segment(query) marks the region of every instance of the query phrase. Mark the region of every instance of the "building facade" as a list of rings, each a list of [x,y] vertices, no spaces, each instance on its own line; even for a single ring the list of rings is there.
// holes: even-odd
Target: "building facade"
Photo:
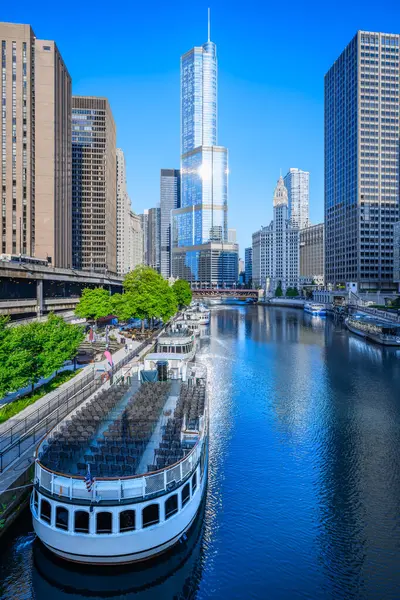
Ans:
[[[126,175],[126,168],[125,157],[123,151],[117,148],[116,153],[117,196],[116,203],[116,241],[117,263],[117,273],[122,276],[130,270],[129,241],[130,215],[131,211],[131,203],[127,192]]]
[[[300,276],[304,282],[310,283],[315,282],[315,284],[322,285],[324,282],[324,224],[320,223],[300,230]]]
[[[149,209],[148,214],[148,233],[147,240],[148,246],[147,253],[149,266],[159,272],[160,272],[161,241],[161,212],[159,207]]]
[[[284,179],[285,186],[288,193],[288,206],[289,218],[292,226],[302,229],[309,225],[309,172],[296,168],[290,168]]]
[[[217,145],[217,64],[216,45],[209,40],[202,46],[194,48],[182,56],[181,61],[181,206],[173,211],[172,252],[172,276],[186,279],[196,286],[200,284],[209,286],[232,285],[237,281],[237,247],[228,241],[227,212],[228,182],[228,153],[226,148]],[[236,261],[235,270],[230,267]],[[213,261],[207,266],[206,261]],[[229,266],[225,267],[224,260]],[[236,255],[233,259],[231,253]]]
[[[73,266],[78,269],[117,272],[117,194],[116,127],[107,98],[73,96],[72,103],[72,180],[73,184],[72,203],[73,249]]]
[[[325,77],[325,283],[335,284],[355,283],[360,291],[372,289],[388,290],[394,288],[393,279],[393,225],[399,218],[399,35],[359,31],[329,70]]]
[[[172,169],[162,169],[160,179],[160,226],[161,230],[160,235],[161,244],[160,255],[160,269],[161,275],[165,278],[171,277],[171,255],[172,233],[172,226],[171,222],[172,216],[172,210],[180,207],[180,170]]]
[[[299,229],[292,227],[289,217],[288,204],[288,194],[281,176],[274,191],[273,210],[274,218],[270,225],[262,228],[252,235],[252,264],[253,286],[265,288],[270,295],[274,295],[280,285],[284,294],[288,288],[299,288]]]
[[[142,264],[147,266],[149,265],[148,246],[148,232],[149,214],[149,210],[145,209],[142,214],[139,215],[141,221],[142,237]]]
[[[252,272],[252,247],[249,247],[245,249],[245,281],[246,285],[250,285],[252,282],[253,277]]]
[[[20,254],[46,259],[53,266],[70,267],[72,263],[71,197],[71,78],[54,41],[37,39],[30,26],[7,23],[0,23],[0,36],[2,77],[1,81],[2,115],[0,126],[1,200],[2,204],[1,223],[1,253]]]
[[[228,242],[236,244],[237,242],[237,233],[236,229],[232,228],[229,228],[228,231]]]
[[[143,240],[142,225],[140,216],[131,211],[129,215],[128,242],[128,271],[132,270],[137,266],[143,264]]]

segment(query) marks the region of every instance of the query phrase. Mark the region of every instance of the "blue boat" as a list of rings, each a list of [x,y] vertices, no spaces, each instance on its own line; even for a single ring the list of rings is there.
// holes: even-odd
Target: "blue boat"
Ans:
[[[304,308],[305,312],[314,316],[326,316],[326,308],[325,306],[321,304],[311,303],[305,303]]]

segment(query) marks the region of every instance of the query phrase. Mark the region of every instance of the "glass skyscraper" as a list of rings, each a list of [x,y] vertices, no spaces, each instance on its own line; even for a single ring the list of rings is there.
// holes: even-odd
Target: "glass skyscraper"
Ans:
[[[202,46],[194,48],[181,57],[181,207],[173,211],[172,276],[186,279],[193,284],[204,285],[231,285],[237,281],[237,246],[228,242],[227,211],[228,181],[228,153],[226,148],[217,145],[217,66],[216,45],[209,40]],[[236,258],[231,258],[230,254],[235,254]],[[236,268],[231,268],[236,260]]]
[[[393,225],[398,220],[399,204],[399,35],[359,31],[331,67],[325,77],[325,281],[334,285],[349,282],[357,283],[359,290],[394,288],[393,279]]]
[[[308,227],[309,223],[309,172],[303,171],[297,168],[290,168],[289,171],[284,178],[284,182],[288,193],[288,204],[289,218],[292,226],[301,229]]]
[[[160,184],[160,226],[161,230],[160,237],[161,248],[160,255],[160,263],[161,273],[164,278],[169,278],[171,274],[171,211],[180,206],[180,171],[173,169],[161,169]]]

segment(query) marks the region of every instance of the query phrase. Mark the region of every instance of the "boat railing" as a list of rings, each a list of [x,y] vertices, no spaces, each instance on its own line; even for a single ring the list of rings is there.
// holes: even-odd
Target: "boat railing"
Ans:
[[[60,499],[77,500],[81,502],[94,503],[102,501],[110,501],[119,502],[129,500],[143,500],[154,495],[165,493],[184,480],[193,472],[200,458],[204,441],[202,437],[187,456],[177,463],[160,471],[131,477],[107,478],[94,478],[91,486],[88,486],[84,477],[70,476],[49,470],[42,465],[39,460],[36,461],[35,478],[35,484],[41,489]]]

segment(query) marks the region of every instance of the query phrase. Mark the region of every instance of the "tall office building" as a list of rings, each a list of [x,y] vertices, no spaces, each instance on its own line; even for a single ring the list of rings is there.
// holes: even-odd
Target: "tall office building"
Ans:
[[[300,276],[304,283],[313,283],[320,285],[324,284],[324,224],[320,223],[300,230]]]
[[[246,285],[248,285],[252,283],[253,276],[252,273],[252,247],[249,247],[245,249],[245,281]]]
[[[37,39],[30,26],[7,23],[0,23],[1,65],[2,70],[1,89],[1,110],[2,118],[0,126],[1,200],[2,205],[1,220],[1,252],[9,254],[24,254],[46,259],[54,266],[70,267],[72,259],[71,216],[71,79],[60,53],[54,41]]]
[[[228,242],[235,244],[236,244],[237,240],[237,234],[236,229],[232,228],[229,228],[228,231]]]
[[[117,213],[116,164],[116,127],[107,98],[73,96],[72,103],[72,177],[73,185],[72,200],[73,248],[73,266],[78,269],[117,272],[117,250],[116,246],[117,228],[116,217]]]
[[[147,253],[148,265],[160,273],[160,262],[161,240],[161,231],[160,208],[157,207],[149,209],[148,214],[148,231],[147,242],[148,246]]]
[[[237,271],[238,259],[236,246],[228,242],[227,211],[228,179],[228,153],[226,148],[217,145],[217,64],[216,47],[208,35],[208,40],[203,46],[195,47],[181,57],[181,207],[173,211],[173,229],[172,270],[173,276],[186,279],[193,284],[210,286],[221,285],[229,286],[237,281]]]
[[[160,234],[161,238],[160,263],[161,274],[165,278],[171,277],[171,226],[172,210],[180,207],[180,171],[175,169],[161,169],[160,184],[160,226],[161,230]]]
[[[141,220],[140,216],[131,211],[130,210],[129,219],[129,224],[128,231],[129,235],[128,248],[128,271],[133,270],[137,266],[143,264],[143,237]]]
[[[142,264],[149,266],[148,255],[148,228],[149,210],[145,209],[142,214],[139,215],[141,221],[142,235],[142,245],[143,243],[142,252]]]
[[[335,284],[356,283],[359,290],[376,289],[388,290],[394,288],[393,279],[393,225],[399,218],[399,35],[359,31],[325,75],[325,278],[327,283]]]
[[[290,168],[284,179],[285,186],[288,193],[288,210],[289,216],[292,226],[301,229],[308,226],[309,222],[309,172],[303,171],[297,168]]]
[[[117,263],[117,273],[122,276],[130,270],[129,243],[129,231],[130,223],[131,203],[127,192],[126,175],[126,166],[124,154],[121,149],[116,149],[116,156],[117,193],[116,206],[116,241]]]
[[[292,226],[289,218],[288,203],[288,194],[281,176],[275,189],[273,203],[274,207],[273,212],[274,216],[273,220],[269,226],[263,227],[252,236],[252,273],[254,285],[265,288],[268,293],[274,295],[280,284],[284,293],[289,288],[299,288],[299,229]]]

